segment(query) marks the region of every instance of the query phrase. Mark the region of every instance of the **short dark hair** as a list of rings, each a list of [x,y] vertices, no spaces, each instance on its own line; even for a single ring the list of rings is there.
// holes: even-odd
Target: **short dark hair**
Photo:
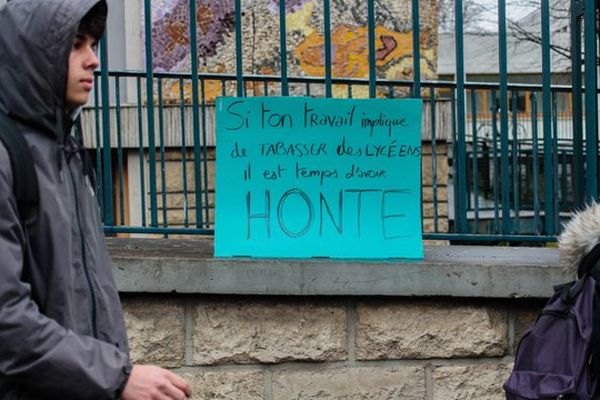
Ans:
[[[101,38],[106,26],[107,6],[106,1],[99,1],[87,12],[81,20],[78,29],[78,34],[89,35],[97,41]]]

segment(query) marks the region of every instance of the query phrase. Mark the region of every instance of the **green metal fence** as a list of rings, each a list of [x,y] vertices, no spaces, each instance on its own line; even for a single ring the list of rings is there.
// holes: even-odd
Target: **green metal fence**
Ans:
[[[219,74],[199,72],[196,19],[189,19],[190,72],[155,72],[152,57],[145,57],[145,71],[108,70],[106,39],[100,45],[102,65],[96,80],[94,105],[92,109],[100,204],[106,233],[171,234],[213,234],[214,177],[211,173],[214,153],[210,137],[214,134],[209,117],[215,108],[206,97],[206,85],[219,86],[223,95],[333,96],[333,88],[345,87],[347,97],[353,97],[359,88],[368,88],[369,97],[421,97],[428,112],[431,156],[423,161],[431,171],[431,204],[424,213],[431,223],[423,238],[463,241],[552,241],[561,230],[561,222],[571,211],[598,196],[598,170],[596,52],[596,9],[593,0],[573,1],[570,26],[572,37],[572,85],[552,85],[550,18],[549,0],[540,0],[542,69],[540,84],[509,83],[505,1],[498,3],[498,81],[491,84],[467,80],[465,66],[462,0],[455,1],[455,78],[447,81],[421,79],[421,65],[419,1],[412,0],[412,80],[390,80],[377,77],[375,28],[378,2],[368,0],[366,6],[368,33],[368,77],[363,79],[334,77],[332,71],[332,51],[329,0],[323,0],[324,75],[315,77],[289,75],[286,30],[286,1],[279,0],[279,33],[280,73],[276,75],[244,74],[241,0],[233,3],[235,18],[236,72]],[[145,38],[152,37],[152,2],[144,0]],[[447,132],[439,132],[441,104],[449,110],[451,117]],[[136,103],[121,104],[121,94],[126,88]],[[170,187],[174,164],[179,186],[174,194]],[[165,96],[165,86],[179,87],[178,96]],[[558,108],[567,99],[572,103],[572,112],[566,113]],[[189,15],[197,16],[197,2],[190,0]],[[152,54],[152,40],[145,40],[145,54]],[[136,221],[127,220],[133,209],[139,217]],[[191,96],[183,92],[185,86],[191,87]],[[440,168],[440,163],[448,163],[449,169]],[[520,101],[529,104],[525,109],[519,106]]]

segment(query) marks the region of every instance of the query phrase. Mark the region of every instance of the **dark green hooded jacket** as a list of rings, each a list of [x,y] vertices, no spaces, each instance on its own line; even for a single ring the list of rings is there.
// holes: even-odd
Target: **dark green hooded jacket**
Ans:
[[[36,215],[26,224],[28,235],[21,224],[13,193],[13,175],[6,149],[0,145],[0,399],[62,399],[116,399],[131,369],[125,328],[121,306],[110,266],[94,191],[84,170],[81,156],[69,147],[72,121],[64,109],[69,54],[81,19],[93,6],[105,15],[107,5],[102,0],[13,0],[0,9],[0,109],[16,121],[31,150],[39,183],[40,203]]]

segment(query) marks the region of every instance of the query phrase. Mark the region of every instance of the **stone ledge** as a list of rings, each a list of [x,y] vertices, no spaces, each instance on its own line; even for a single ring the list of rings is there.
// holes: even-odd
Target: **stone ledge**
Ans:
[[[177,240],[171,239],[131,239],[109,238],[108,242],[118,286],[121,292],[225,294],[252,295],[294,295],[385,296],[438,296],[508,298],[527,297],[542,298],[551,295],[553,285],[570,279],[563,272],[559,263],[558,249],[541,248],[469,246],[425,246],[425,260],[417,261],[389,260],[382,261],[366,260],[217,258],[213,257],[212,239]]]

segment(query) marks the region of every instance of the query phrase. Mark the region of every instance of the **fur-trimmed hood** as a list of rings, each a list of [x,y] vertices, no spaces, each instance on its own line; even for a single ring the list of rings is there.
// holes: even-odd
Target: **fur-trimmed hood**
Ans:
[[[570,221],[565,224],[563,232],[558,239],[562,262],[566,271],[576,277],[579,265],[583,257],[591,251],[600,241],[600,203],[593,202],[584,209],[574,214]]]

